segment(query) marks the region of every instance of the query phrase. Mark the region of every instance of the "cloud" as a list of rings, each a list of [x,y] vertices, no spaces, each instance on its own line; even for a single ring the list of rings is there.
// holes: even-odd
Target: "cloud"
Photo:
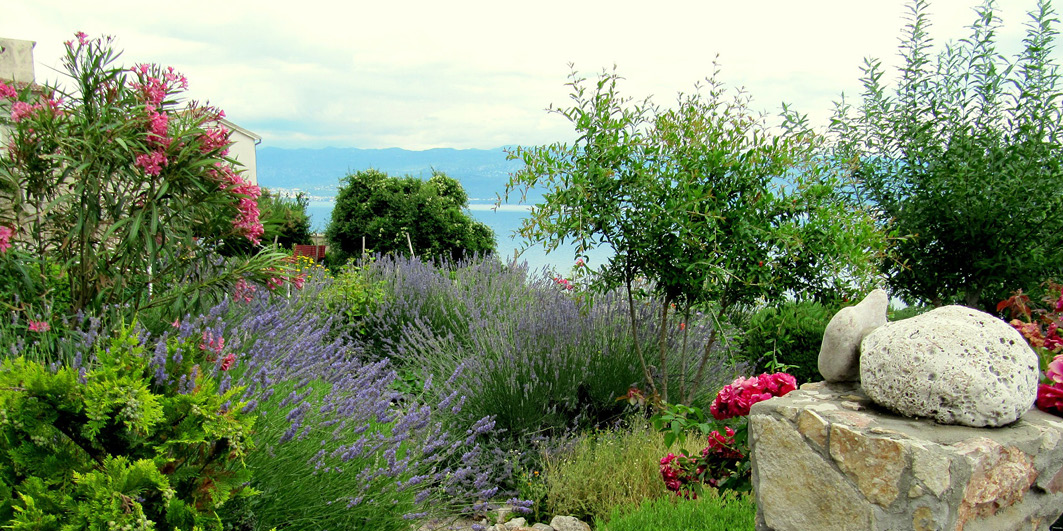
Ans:
[[[471,1],[445,3],[414,0],[367,3],[311,0],[297,5],[254,2],[187,0],[163,15],[146,16],[141,2],[120,0],[98,3],[64,0],[47,4],[34,0],[14,0],[6,5],[0,36],[37,41],[38,80],[55,80],[63,43],[76,31],[117,35],[127,64],[150,61],[173,66],[189,76],[189,97],[222,106],[232,120],[264,136],[263,145],[281,147],[493,148],[506,144],[539,144],[572,139],[572,127],[562,117],[544,112],[549,105],[567,105],[569,62],[588,76],[615,65],[625,78],[623,94],[639,98],[650,95],[664,105],[711,73],[717,55],[727,84],[747,88],[757,107],[773,112],[785,100],[823,125],[838,94],[859,94],[859,67],[865,56],[880,57],[888,66],[897,62],[897,45],[906,10],[904,0],[869,2],[838,0],[727,2],[679,0],[656,5],[624,0],[543,1],[532,4]],[[938,1],[932,5],[932,34],[941,41],[962,37],[974,18],[971,3]],[[1006,24],[1000,33],[1003,54],[1017,53],[1030,0],[997,7]]]

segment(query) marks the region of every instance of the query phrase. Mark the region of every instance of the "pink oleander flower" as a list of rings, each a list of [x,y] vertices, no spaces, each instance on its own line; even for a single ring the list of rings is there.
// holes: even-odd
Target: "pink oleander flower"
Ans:
[[[202,350],[216,354],[220,354],[224,348],[224,337],[220,336],[215,337],[211,331],[203,331],[202,336],[202,341],[199,346]],[[214,358],[208,358],[212,360]]]
[[[226,128],[222,126],[206,128],[205,132],[200,138],[201,143],[200,150],[203,153],[208,153],[212,151],[219,150],[219,156],[225,156],[230,152],[228,147],[230,131]]]
[[[14,234],[14,229],[4,226],[0,226],[0,253],[6,252],[11,246],[10,241]]]
[[[255,292],[257,288],[253,285],[248,283],[246,280],[241,278],[234,286],[233,298],[239,301],[248,302],[252,302],[252,296]]]
[[[234,195],[241,196],[237,204],[238,212],[233,221],[233,226],[253,243],[258,244],[264,231],[260,218],[260,214],[256,200],[261,194],[260,188],[243,179],[230,165],[220,162],[215,164],[215,168],[208,171],[208,176],[217,181],[221,189],[230,191]]]
[[[28,327],[29,331],[42,333],[50,330],[50,324],[44,321],[28,320]]]
[[[18,123],[19,122],[26,117],[32,114],[43,107],[39,104],[31,105],[25,102],[17,101],[12,104],[11,117],[12,122]]]
[[[169,146],[171,142],[168,129],[168,115],[164,113],[159,113],[154,106],[148,104],[146,108],[148,116],[148,140],[150,145],[156,148],[165,148]]]
[[[160,151],[153,151],[152,153],[137,155],[134,165],[143,168],[146,175],[155,176],[159,175],[163,166],[168,165],[168,160],[164,153]]]
[[[302,289],[305,283],[307,276],[306,274],[300,274],[292,277],[291,282],[297,290]]]
[[[16,99],[18,96],[17,90],[1,81],[0,82],[0,97],[3,97],[12,100]]]

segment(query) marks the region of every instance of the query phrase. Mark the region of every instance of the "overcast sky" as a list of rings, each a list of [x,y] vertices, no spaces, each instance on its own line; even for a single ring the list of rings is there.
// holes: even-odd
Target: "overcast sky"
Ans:
[[[573,137],[570,123],[544,110],[550,104],[567,104],[569,63],[589,77],[614,65],[624,78],[623,94],[666,104],[711,73],[718,54],[724,82],[748,89],[757,108],[774,112],[784,100],[822,124],[840,93],[856,94],[863,57],[872,56],[896,65],[897,45],[906,12],[905,0],[714,0],[657,2],[541,0],[535,2],[387,0],[272,2],[186,0],[161,4],[129,1],[6,0],[0,24],[0,36],[34,41],[37,82],[57,80],[63,43],[77,31],[116,36],[125,64],[152,62],[177,68],[190,79],[189,97],[223,107],[231,120],[263,136],[262,147],[481,148],[569,141]],[[965,29],[974,19],[973,0],[932,1],[932,34],[938,43],[967,36]],[[1032,0],[1003,0],[997,11],[1005,23],[999,39],[1002,51],[1018,52]]]

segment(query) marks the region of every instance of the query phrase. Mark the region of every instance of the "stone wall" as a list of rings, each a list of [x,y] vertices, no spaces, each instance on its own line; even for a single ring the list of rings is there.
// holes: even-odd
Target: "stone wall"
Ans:
[[[941,425],[929,420],[900,417],[875,407],[857,384],[821,383],[807,384],[788,395],[755,404],[748,418],[754,483],[758,507],[757,530],[833,530],[989,530],[1048,529],[1063,511],[1063,419],[1032,409],[1013,424],[999,428],[977,428]]]

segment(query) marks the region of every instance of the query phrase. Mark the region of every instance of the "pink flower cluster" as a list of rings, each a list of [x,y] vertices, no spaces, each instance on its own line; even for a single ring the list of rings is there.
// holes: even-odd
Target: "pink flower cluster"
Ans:
[[[75,35],[78,39],[79,45],[83,46],[87,45],[90,41],[87,34],[79,30]],[[73,48],[73,40],[65,41],[66,48]]]
[[[28,320],[28,330],[32,332],[36,332],[41,333],[49,331],[51,328],[49,322],[42,321]]]
[[[692,494],[686,486],[693,481],[691,474],[682,466],[688,459],[683,453],[677,454],[669,453],[661,459],[659,469],[667,489],[671,491],[679,493],[685,496]]]
[[[10,242],[13,235],[15,231],[11,228],[6,226],[0,226],[0,253],[6,252],[11,246]]]
[[[233,365],[235,363],[236,357],[234,353],[230,353],[225,356],[221,359],[220,369],[223,371],[228,371]]]
[[[23,119],[31,115],[38,110],[43,108],[43,104],[36,104],[32,105],[28,103],[19,101],[12,103],[11,118],[12,122],[18,123]]]
[[[162,166],[167,165],[168,160],[163,151],[159,150],[148,153],[137,155],[135,161],[134,165],[142,168],[147,175],[156,176],[161,173]]]
[[[705,477],[705,482],[711,486],[716,487],[733,473],[728,467],[745,456],[735,448],[734,436],[736,431],[726,426],[724,435],[715,430],[709,434],[707,447],[702,450],[700,459],[693,459],[682,453],[677,454],[669,453],[661,459],[659,469],[667,489],[686,498],[696,499],[697,495],[692,487],[693,483],[701,481],[700,477]]]
[[[229,150],[229,139],[230,131],[223,126],[219,126],[215,127],[207,127],[204,134],[200,138],[200,151],[205,154],[217,150],[220,157],[228,156]]]
[[[750,407],[755,403],[769,399],[776,396],[782,396],[796,389],[796,380],[792,375],[785,373],[778,373],[770,374],[764,373],[755,377],[745,378],[739,377],[720,391],[710,407],[710,411],[714,418],[721,420],[748,415]]]
[[[209,173],[211,177],[218,181],[221,188],[239,197],[237,206],[238,212],[233,221],[234,228],[245,236],[253,243],[258,244],[264,231],[256,199],[261,195],[260,188],[243,179],[229,164],[218,162]]]
[[[257,289],[253,284],[249,284],[246,280],[242,278],[236,282],[234,286],[233,296],[234,300],[251,303],[253,294],[255,293]]]
[[[169,114],[163,110],[165,99],[167,95],[178,90],[187,88],[187,79],[169,67],[164,70],[155,65],[141,64],[130,69],[139,78],[128,85],[138,92],[145,103],[145,113],[147,120],[147,143],[152,152],[145,154],[141,154],[136,157],[135,165],[142,168],[147,175],[156,176],[160,174],[162,167],[168,164],[166,152],[172,141],[169,134]]]
[[[303,288],[307,276],[304,272],[303,274],[295,275],[286,278],[284,277],[272,277],[267,280],[267,289],[272,291],[284,285],[285,280],[290,282],[298,290]],[[269,270],[275,271],[274,267]]]
[[[1049,363],[1045,373],[1045,378],[1051,383],[1039,385],[1036,402],[1037,407],[1043,411],[1063,416],[1063,355],[1058,355]]]
[[[205,330],[202,334],[202,341],[199,346],[199,348],[209,353],[220,354],[224,348],[224,337],[220,336],[215,337],[211,331]],[[207,359],[215,359],[212,357]]]
[[[2,97],[11,100],[15,100],[18,96],[17,90],[0,80],[0,97]]]
[[[575,287],[573,283],[569,280],[559,276],[554,279],[555,283],[556,283],[564,289],[568,291],[573,291]]]

